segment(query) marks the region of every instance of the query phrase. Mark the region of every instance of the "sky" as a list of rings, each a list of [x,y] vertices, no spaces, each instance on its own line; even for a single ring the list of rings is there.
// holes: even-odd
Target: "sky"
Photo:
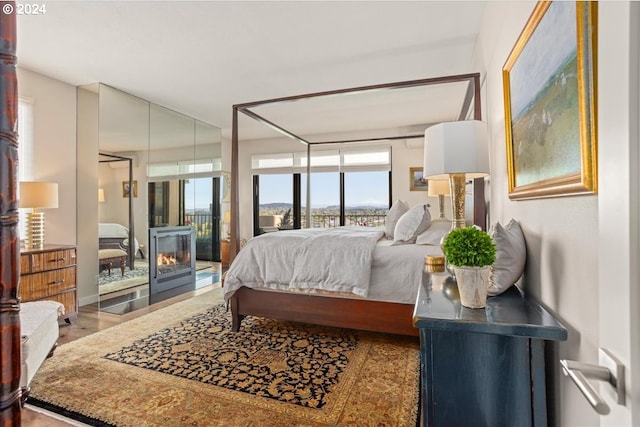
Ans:
[[[575,2],[553,2],[540,22],[518,58],[509,75],[512,114],[515,117],[520,113],[545,85],[550,77],[576,48],[576,7]]]
[[[388,207],[388,172],[354,172],[345,174],[345,206],[358,206],[367,205]],[[312,207],[319,208],[331,205],[339,205],[339,174],[335,172],[314,174],[311,181]],[[292,174],[285,175],[261,175],[260,203],[292,203]],[[186,187],[185,202],[186,208],[207,209],[212,201],[211,178],[190,179]],[[302,204],[306,206],[306,175],[302,174],[302,181]]]
[[[345,206],[371,205],[376,206],[388,206],[388,172],[355,172],[345,174]],[[311,206],[315,208],[325,207],[331,205],[339,205],[339,175],[336,171],[332,173],[317,173],[312,175],[311,182]],[[260,203],[275,203],[279,202],[292,203],[292,175],[262,175],[260,189]],[[306,205],[306,175],[302,174],[303,195],[302,205]]]

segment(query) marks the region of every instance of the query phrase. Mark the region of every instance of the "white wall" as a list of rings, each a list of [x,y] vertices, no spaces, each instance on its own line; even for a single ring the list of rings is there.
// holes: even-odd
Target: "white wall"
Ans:
[[[75,177],[76,163],[76,92],[75,87],[31,71],[18,67],[17,72],[19,96],[33,100],[34,130],[34,148],[33,180],[57,182],[59,189],[59,208],[45,210],[45,243],[50,244],[76,244],[76,181]]]
[[[629,132],[635,122],[637,138],[638,110],[630,110],[629,91],[637,98],[637,74],[630,76],[628,55],[630,50],[629,2],[599,2],[599,39],[598,86],[599,107],[598,130],[599,194],[512,202],[508,197],[503,91],[501,69],[535,6],[536,2],[488,2],[476,51],[477,69],[483,73],[486,108],[485,115],[489,126],[491,157],[490,213],[492,221],[506,222],[511,218],[519,219],[523,227],[528,249],[524,288],[551,310],[568,328],[568,340],[559,346],[560,357],[597,364],[599,346],[609,348],[630,367],[630,306],[637,309],[637,301],[630,301],[630,283],[636,283],[631,266],[632,259],[637,260],[637,223],[637,207],[631,208],[629,202],[638,203],[637,184],[630,188],[630,170],[638,167],[637,148],[630,152],[630,147],[637,145],[637,140],[630,141]],[[600,418],[568,378],[563,376],[558,379],[560,386],[559,418],[561,426],[616,426],[631,425],[629,407],[618,406],[609,399],[613,414]],[[636,79],[632,88],[629,82]]]
[[[97,283],[98,267],[98,238],[98,217],[99,213],[97,191],[98,193],[98,139],[99,101],[97,93],[91,91],[84,88],[77,88],[78,105],[77,150],[79,160],[76,166],[77,172],[77,197],[79,202],[77,207],[78,217],[77,225],[78,237],[78,264],[77,273],[79,304],[84,305],[98,301],[98,287]]]

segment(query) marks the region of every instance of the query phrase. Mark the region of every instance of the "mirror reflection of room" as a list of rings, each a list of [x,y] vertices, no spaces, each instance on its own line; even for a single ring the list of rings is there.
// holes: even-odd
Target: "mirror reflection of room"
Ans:
[[[85,89],[91,91],[99,115],[98,210],[98,259],[95,276],[98,288],[100,310],[115,314],[124,314],[153,303],[211,283],[219,277],[221,254],[220,242],[222,222],[221,211],[221,146],[220,129],[105,85],[99,84]],[[149,252],[158,247],[150,244],[150,234],[154,228],[167,230],[172,227],[183,228],[193,237],[193,252],[190,244],[181,244],[186,264],[195,266],[187,278],[182,277],[179,285],[173,286],[163,282],[156,290],[150,288],[151,278],[162,272],[165,277],[180,275],[174,272],[167,275],[168,267],[157,264],[162,255]]]

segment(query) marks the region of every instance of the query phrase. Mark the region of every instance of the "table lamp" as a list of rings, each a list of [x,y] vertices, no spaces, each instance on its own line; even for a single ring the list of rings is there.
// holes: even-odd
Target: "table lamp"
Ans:
[[[230,229],[231,215],[231,211],[229,210],[227,210],[224,215],[223,223],[226,225],[227,237],[228,240],[231,236]]]
[[[430,180],[439,180],[448,179],[452,198],[452,229],[465,227],[465,190],[466,180],[488,176],[490,171],[489,164],[488,140],[486,124],[476,120],[469,120],[465,121],[445,122],[427,128],[425,132],[424,159],[423,176]]]
[[[445,220],[447,219],[445,215],[445,204],[444,197],[450,194],[450,185],[448,180],[428,180],[428,197],[438,197],[439,203],[440,214],[438,219]]]
[[[46,182],[20,182],[19,192],[20,196],[19,204],[20,208],[30,208],[33,210],[27,214],[27,232],[25,246],[30,249],[41,248],[44,246],[44,213],[36,211],[39,207],[40,209],[49,208],[58,208],[58,184]]]

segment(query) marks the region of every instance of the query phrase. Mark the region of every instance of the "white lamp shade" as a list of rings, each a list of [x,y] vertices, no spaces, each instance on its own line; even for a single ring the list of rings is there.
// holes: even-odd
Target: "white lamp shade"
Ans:
[[[58,183],[38,182],[20,182],[20,197],[19,204],[20,208],[58,208]]]
[[[427,128],[425,132],[424,165],[424,178],[437,180],[448,179],[449,175],[463,173],[470,179],[478,178],[490,175],[487,131],[485,123],[477,120],[469,120],[467,121],[445,122]]]
[[[428,180],[428,196],[432,197],[442,195],[450,195],[450,184],[448,180]]]

